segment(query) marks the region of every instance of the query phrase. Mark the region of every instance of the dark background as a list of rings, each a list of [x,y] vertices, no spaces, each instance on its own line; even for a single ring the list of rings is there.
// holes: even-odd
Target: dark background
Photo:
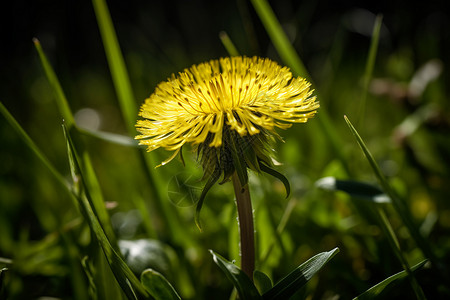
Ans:
[[[246,1],[107,1],[122,49],[132,76],[138,77],[139,81],[132,81],[137,91],[137,104],[145,96],[151,93],[156,82],[189,65],[227,54],[218,37],[220,31],[226,31],[242,54],[276,57],[267,36],[250,3]],[[372,29],[374,14],[384,14],[384,24],[379,56],[404,48],[408,50],[415,67],[437,56],[447,65],[448,61],[450,24],[448,10],[444,10],[444,1],[270,1],[274,11],[287,30],[303,60],[317,81],[321,79],[318,75],[321,61],[329,53],[335,39],[343,37],[346,45],[343,49],[343,64],[357,64],[363,62],[369,45],[368,35]],[[33,107],[29,88],[42,73],[31,38],[38,37],[71,98],[71,91],[78,89],[77,82],[85,70],[102,74],[107,86],[111,87],[106,60],[91,1],[9,1],[2,4],[0,23],[1,44],[0,69],[0,98],[9,109],[26,117]],[[79,98],[71,101],[84,101]]]

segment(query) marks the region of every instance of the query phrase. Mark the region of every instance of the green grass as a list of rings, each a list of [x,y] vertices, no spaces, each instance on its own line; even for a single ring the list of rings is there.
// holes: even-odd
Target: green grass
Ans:
[[[294,21],[307,30],[293,40],[289,35],[289,26],[278,21],[278,12],[262,0],[253,0],[235,11],[241,20],[217,33],[215,43],[224,45],[222,51],[192,55],[204,61],[223,55],[268,55],[291,68],[292,73],[310,78],[321,105],[317,117],[280,133],[285,142],[275,145],[281,165],[274,168],[290,181],[290,197],[285,199],[285,183],[268,176],[249,173],[256,237],[256,271],[253,284],[239,268],[239,237],[233,191],[230,183],[213,186],[206,197],[201,212],[202,232],[196,227],[196,202],[204,185],[194,154],[184,148],[185,167],[179,159],[155,169],[170,154],[161,149],[148,154],[133,140],[138,108],[157,83],[169,75],[199,61],[187,59],[180,49],[158,47],[150,53],[118,42],[126,40],[123,27],[117,30],[104,0],[93,0],[92,10],[95,15],[103,45],[111,86],[102,86],[100,77],[84,84],[84,89],[73,88],[70,77],[56,60],[49,60],[51,46],[34,39],[34,57],[40,68],[33,69],[40,85],[22,86],[36,98],[52,100],[33,103],[26,119],[18,107],[0,98],[1,152],[3,157],[0,178],[0,299],[33,299],[46,296],[64,299],[234,299],[238,290],[241,299],[272,299],[294,295],[293,299],[399,299],[442,299],[450,297],[448,264],[450,249],[449,163],[450,151],[446,72],[425,83],[419,94],[408,94],[408,86],[420,79],[418,68],[431,57],[444,61],[430,36],[426,48],[392,49],[383,44],[383,18],[374,16],[372,35],[364,37],[364,45],[354,53],[351,35],[344,23],[319,64],[302,60],[300,53],[308,53],[308,14],[318,8],[300,5]],[[85,128],[76,113],[86,106],[111,114],[102,130]],[[87,91],[96,91],[99,101],[83,102]],[[137,256],[124,245],[140,246]],[[419,53],[432,52],[420,60]],[[324,177],[336,179],[333,186]]]

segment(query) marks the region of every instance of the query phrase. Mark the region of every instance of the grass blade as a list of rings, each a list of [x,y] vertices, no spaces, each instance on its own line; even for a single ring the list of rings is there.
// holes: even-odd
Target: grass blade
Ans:
[[[242,300],[261,299],[261,297],[258,291],[253,283],[247,275],[240,269],[236,265],[231,263],[218,254],[213,251],[214,250],[209,250],[213,257],[214,262],[218,265],[228,278],[233,284],[237,290]]]
[[[239,56],[239,52],[232,41],[229,37],[227,33],[225,31],[221,31],[219,34],[219,37],[223,45],[227,51],[230,56]]]
[[[403,279],[408,276],[407,271],[402,271],[389,277],[377,284],[373,286],[363,293],[352,299],[355,300],[364,300],[379,299],[380,294],[387,289],[391,288],[397,284]],[[423,267],[427,263],[427,259],[410,268],[414,272]]]
[[[270,6],[266,0],[251,0],[251,1],[269,36],[276,49],[284,63],[290,67],[295,76],[301,76],[307,79],[313,84],[313,81],[302,61],[292,45]],[[348,169],[346,157],[342,151],[343,147],[334,127],[332,125],[326,110],[321,108],[320,112],[317,117],[321,129],[327,140],[339,159],[347,174],[350,174],[350,170]],[[317,96],[320,100],[320,95]]]
[[[377,15],[374,25],[373,29],[371,42],[367,60],[366,63],[364,75],[363,80],[362,93],[360,105],[359,118],[359,123],[361,128],[364,128],[363,123],[365,116],[365,112],[367,97],[369,86],[371,80],[376,58],[378,48],[380,33],[382,23],[383,15]]]
[[[33,42],[40,58],[41,63],[43,67],[47,78],[49,82],[54,93],[57,104],[60,112],[69,130],[75,125],[75,121],[72,113],[68,104],[66,97],[57,77],[46,56],[44,52],[38,39],[34,37]]]
[[[138,111],[128,74],[113,25],[109,11],[107,6],[105,0],[93,0],[93,4],[104,47],[111,73],[123,116],[130,136],[136,135],[135,123],[138,116]],[[188,235],[184,233],[185,229],[180,223],[180,219],[175,215],[176,213],[168,206],[169,202],[165,200],[159,187],[164,185],[154,174],[154,164],[151,159],[151,155],[145,155],[140,151],[140,158],[146,168],[144,168],[150,187],[151,192],[159,214],[163,215],[163,219],[168,229],[168,234],[178,242],[187,245],[192,245],[192,240],[188,239]],[[144,203],[138,207],[145,207]],[[148,213],[142,212],[143,216]]]
[[[34,152],[41,162],[48,168],[51,173],[60,184],[66,188],[68,188],[68,184],[64,178],[56,169],[53,165],[48,159],[41,151],[38,147],[16,120],[10,113],[4,105],[0,101],[0,112],[5,118],[11,126],[32,152]]]
[[[288,299],[302,287],[330,260],[339,252],[339,248],[335,248],[328,252],[323,252],[316,255],[298,267],[285,277],[281,280],[271,289],[267,292],[263,294],[263,299]]]
[[[130,133],[134,133],[135,129],[134,125],[137,117],[137,108],[129,79],[128,72],[126,68],[117,38],[115,33],[110,15],[105,0],[93,0],[93,4],[105,50],[113,81],[117,94],[120,106],[126,123],[126,127]]]
[[[251,0],[252,3],[268,34],[281,58],[286,64],[290,66],[293,72],[294,73],[301,76],[305,78],[309,78],[309,75],[303,63],[290,43],[288,37],[284,32],[273,11],[270,6],[266,0]]]
[[[167,279],[163,275],[156,271],[151,269],[146,269],[141,275],[141,281],[144,286],[149,293],[157,300],[181,300],[180,296],[177,293],[173,287]]]
[[[115,238],[108,214],[105,207],[103,198],[97,177],[96,177],[89,154],[84,148],[84,143],[79,139],[77,139],[77,144],[83,147],[82,156],[84,166],[86,169],[86,182],[88,185],[93,201],[94,199],[93,206],[109,238],[113,240],[115,245]],[[57,105],[64,120],[65,125],[69,131],[78,130],[74,118],[62,88],[57,77],[44,52],[39,41],[35,38],[33,41],[39,56],[46,75],[51,87],[54,92]],[[79,137],[76,134],[75,137]]]
[[[359,145],[370,164],[384,191],[390,198],[394,207],[412,236],[416,243],[424,252],[429,251],[431,252],[428,245],[426,251],[422,248],[420,244],[425,242],[414,222],[410,213],[404,202],[395,194],[393,189],[390,186],[364,142],[348,118],[344,116],[345,120],[356,139]],[[406,259],[401,252],[399,244],[394,232],[389,222],[382,209],[378,209],[377,211],[381,220],[381,225],[384,230],[394,252],[401,262],[410,279],[413,288],[418,299],[426,299],[421,288],[411,271]]]
[[[362,139],[348,118],[344,116],[346,122],[356,139],[358,144],[363,152],[380,184],[383,190],[390,198],[395,209],[401,218],[403,222],[408,229],[412,237],[424,253],[431,260],[434,265],[436,257],[435,256],[430,247],[428,242],[422,237],[417,227],[414,222],[410,212],[405,203],[401,200],[390,186],[385,177],[382,173],[378,165],[372,155]]]
[[[66,139],[66,143],[71,172],[75,184],[79,186],[79,189],[74,190],[73,194],[78,201],[81,209],[88,222],[91,229],[94,233],[101,247],[117,281],[129,299],[137,299],[135,291],[140,295],[140,297],[148,298],[148,294],[140,282],[133,273],[120,256],[112,246],[101,225],[97,216],[92,207],[92,200],[86,185],[85,179],[79,163],[73,143],[69,135],[67,128],[63,125],[64,133]]]

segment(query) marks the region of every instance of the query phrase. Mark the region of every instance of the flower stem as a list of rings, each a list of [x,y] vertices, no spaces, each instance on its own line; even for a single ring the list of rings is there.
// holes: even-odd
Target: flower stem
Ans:
[[[253,282],[253,273],[255,266],[255,250],[254,237],[253,214],[249,190],[248,184],[242,186],[240,181],[236,172],[231,176],[235,193],[238,213],[238,219],[240,230],[241,264],[241,268],[249,277]]]

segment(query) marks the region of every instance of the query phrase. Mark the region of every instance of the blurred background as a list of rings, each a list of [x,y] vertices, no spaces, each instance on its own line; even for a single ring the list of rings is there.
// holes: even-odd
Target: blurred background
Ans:
[[[290,180],[293,190],[292,216],[279,240],[282,246],[275,246],[264,268],[275,281],[316,253],[338,247],[342,250],[303,293],[313,299],[345,299],[356,296],[374,284],[403,269],[387,246],[380,230],[367,215],[360,212],[346,194],[318,191],[313,184],[324,176],[347,177],[346,168],[351,171],[350,178],[376,184],[376,179],[343,119],[346,114],[356,127],[395,188],[408,205],[420,228],[444,263],[449,263],[450,238],[450,139],[449,89],[450,13],[442,1],[334,1],[326,0],[294,1],[269,1],[275,13],[310,73],[321,104],[320,111],[326,111],[346,159],[346,167],[339,160],[316,119],[280,132],[286,142],[276,145],[281,172]],[[126,129],[114,89],[91,1],[9,1],[0,5],[0,100],[61,173],[69,178],[69,170],[60,114],[32,41],[33,36],[38,38],[58,77],[80,127],[127,135]],[[150,95],[159,82],[191,65],[228,55],[219,38],[219,32],[226,32],[242,55],[268,57],[284,65],[249,1],[203,1],[185,0],[163,1],[115,1],[107,1],[129,73],[137,106]],[[73,248],[57,235],[75,226],[83,253],[89,253],[89,234],[81,230],[76,209],[45,167],[25,145],[4,118],[0,116],[0,257],[20,261],[10,282],[10,294],[20,300],[49,296],[71,299],[75,292],[67,256]],[[231,286],[212,262],[206,250],[211,248],[232,260],[239,257],[229,244],[235,237],[229,231],[238,229],[229,222],[235,220],[231,184],[212,188],[203,213],[204,232],[199,233],[193,221],[194,205],[172,205],[196,242],[192,249],[183,248],[163,233],[158,240],[171,248],[179,264],[194,268],[186,277],[197,278],[200,283],[191,283],[195,290],[181,287],[184,298],[197,299],[219,294],[226,300]],[[135,149],[85,137],[118,238],[129,239],[146,237],[141,218],[132,198],[143,197],[147,201],[155,230],[164,232],[164,220],[154,213]],[[270,226],[259,224],[259,245],[261,252],[269,247],[271,237],[286,208],[283,188],[275,179],[254,175],[252,190],[257,222],[268,222]],[[361,114],[362,83],[375,19],[378,14],[383,15],[378,52],[365,108]],[[155,171],[161,178],[162,190],[169,191],[174,176],[199,178],[193,155],[188,155],[186,170],[178,160]],[[395,212],[388,209],[392,223],[411,262],[417,263],[422,256],[408,235]],[[431,275],[424,271],[419,280],[428,295],[438,295]],[[387,296],[410,295],[412,289],[406,284]],[[159,150],[152,154],[156,165],[170,154]],[[195,186],[201,188],[202,183],[192,181]],[[82,271],[81,282],[87,281]]]

